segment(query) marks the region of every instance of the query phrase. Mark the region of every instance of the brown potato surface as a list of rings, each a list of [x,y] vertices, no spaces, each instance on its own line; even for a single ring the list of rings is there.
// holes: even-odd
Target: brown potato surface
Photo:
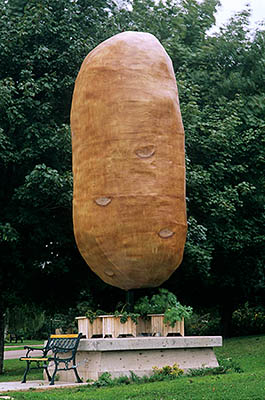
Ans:
[[[73,207],[74,232],[79,251],[89,266],[103,281],[126,290],[134,288],[153,287],[161,285],[172,274],[182,261],[187,229],[185,197],[185,166],[184,133],[179,104],[176,82],[171,60],[158,40],[152,34],[136,32],[123,32],[105,41],[88,54],[82,65],[75,84],[71,114],[74,188]]]

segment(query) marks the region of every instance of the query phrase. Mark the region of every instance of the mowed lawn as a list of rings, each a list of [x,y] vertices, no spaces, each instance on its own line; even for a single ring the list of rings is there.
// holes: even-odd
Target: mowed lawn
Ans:
[[[38,340],[26,340],[21,343],[22,342],[13,343],[15,342],[9,343],[5,343],[4,350],[5,351],[23,350],[25,345],[32,346],[43,346],[44,340],[40,341],[42,340],[36,341]]]
[[[216,349],[217,358],[230,358],[238,364],[239,364],[243,371],[239,373],[234,371],[221,375],[213,375],[190,377],[184,376],[171,381],[166,381],[141,384],[133,384],[102,388],[94,388],[90,386],[84,386],[71,389],[54,389],[51,391],[35,391],[7,393],[15,399],[62,400],[175,400],[208,400],[212,399],[225,400],[265,400],[265,336],[257,336],[234,338],[225,340],[222,348]]]

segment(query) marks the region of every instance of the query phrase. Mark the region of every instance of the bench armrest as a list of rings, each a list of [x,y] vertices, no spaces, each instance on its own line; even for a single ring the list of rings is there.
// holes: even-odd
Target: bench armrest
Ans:
[[[27,350],[26,355],[26,357],[28,357],[30,353],[31,352],[36,350],[41,351],[42,351],[43,355],[45,354],[45,348],[38,347],[24,346],[24,349]]]

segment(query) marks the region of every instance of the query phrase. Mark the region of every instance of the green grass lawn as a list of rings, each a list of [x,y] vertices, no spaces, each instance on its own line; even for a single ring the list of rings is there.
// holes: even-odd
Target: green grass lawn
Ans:
[[[25,371],[26,363],[16,359],[9,360],[4,360],[4,374],[0,376],[0,382],[17,381],[21,380]],[[21,343],[7,343],[5,346],[5,351],[23,350],[25,345],[32,346],[43,345],[44,341],[32,340],[27,340],[20,344]],[[33,370],[29,372],[28,378],[29,380],[42,379],[42,371],[38,370]],[[26,350],[25,353],[26,355]]]
[[[10,360],[5,360],[4,363],[4,374],[0,376],[0,382],[19,381],[21,381],[25,371],[26,363],[17,359],[12,359]],[[30,380],[42,379],[43,375],[41,370],[33,370],[29,372],[27,379]]]
[[[26,345],[31,346],[42,345],[44,344],[44,340],[24,340],[26,341],[15,343],[5,343],[4,350],[6,351],[10,351],[24,349],[25,344]]]
[[[133,384],[102,388],[94,388],[90,386],[77,387],[73,389],[54,389],[51,391],[34,391],[10,393],[9,395],[18,400],[49,400],[142,400],[253,400],[265,400],[265,336],[252,336],[250,337],[233,338],[224,341],[223,347],[216,349],[217,357],[227,358],[231,358],[240,365],[243,370],[241,373],[233,372],[229,372],[223,375],[212,375],[192,377],[183,376],[172,381],[165,381],[142,384]],[[10,371],[12,368],[10,362],[16,360],[6,360],[6,366],[10,365]],[[13,381],[18,376],[19,375],[13,374]],[[31,375],[30,379],[34,379]]]

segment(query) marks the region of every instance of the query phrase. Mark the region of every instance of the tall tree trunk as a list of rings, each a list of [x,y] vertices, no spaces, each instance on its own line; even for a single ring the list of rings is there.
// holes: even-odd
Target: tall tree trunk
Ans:
[[[4,342],[5,324],[5,314],[4,310],[0,308],[0,375],[3,374],[4,370]]]

